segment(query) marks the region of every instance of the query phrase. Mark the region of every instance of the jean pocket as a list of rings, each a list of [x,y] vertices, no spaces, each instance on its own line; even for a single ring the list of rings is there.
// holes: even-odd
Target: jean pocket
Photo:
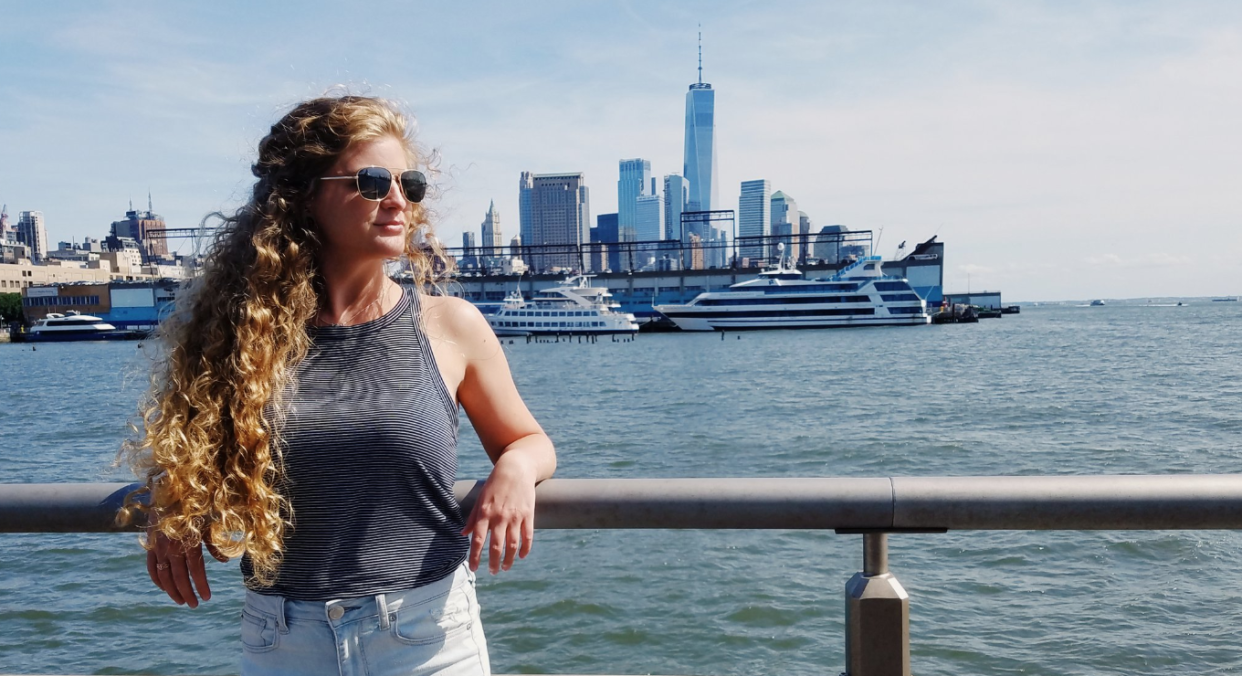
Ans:
[[[448,637],[469,629],[472,621],[472,615],[467,594],[463,590],[455,588],[444,596],[415,605],[401,608],[393,613],[394,617],[391,628],[394,638],[408,644],[424,645],[444,642]]]
[[[278,639],[277,624],[275,618],[262,614],[258,614],[247,609],[242,611],[241,639],[244,650],[251,652],[265,652],[275,649]]]

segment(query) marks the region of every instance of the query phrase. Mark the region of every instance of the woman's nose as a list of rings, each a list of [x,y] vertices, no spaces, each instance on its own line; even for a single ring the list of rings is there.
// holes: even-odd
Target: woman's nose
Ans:
[[[399,174],[394,174],[391,179],[391,182],[388,193],[385,198],[381,201],[381,205],[387,208],[403,210],[408,206],[408,201],[405,197],[403,188],[402,188]]]

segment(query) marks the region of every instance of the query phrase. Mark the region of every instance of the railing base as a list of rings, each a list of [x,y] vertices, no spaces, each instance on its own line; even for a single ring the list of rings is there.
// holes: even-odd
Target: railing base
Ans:
[[[911,676],[909,629],[909,596],[896,577],[888,572],[872,576],[857,573],[847,584],[845,596],[846,606],[846,676]]]

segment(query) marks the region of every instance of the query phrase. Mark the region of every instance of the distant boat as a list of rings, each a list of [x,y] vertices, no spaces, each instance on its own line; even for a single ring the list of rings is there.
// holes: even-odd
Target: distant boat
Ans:
[[[28,332],[15,336],[16,340],[27,342],[53,342],[139,339],[144,336],[143,332],[118,330],[114,325],[105,322],[99,317],[81,314],[70,309],[66,314],[50,313],[35,323]]]
[[[1093,307],[1097,307],[1104,306],[1105,302],[1099,299],[1095,299],[1090,301],[1089,306]]]
[[[542,290],[529,302],[516,290],[506,299],[500,308],[485,316],[497,336],[633,334],[639,330],[633,314],[619,312],[619,305],[611,300],[612,296],[606,288],[590,286],[590,275],[576,275],[568,278],[555,287]]]
[[[785,267],[783,254],[777,267],[761,272],[758,278],[732,285],[727,290],[703,292],[685,305],[658,305],[654,308],[686,331],[795,328],[819,328],[900,325],[925,325],[931,322],[925,302],[913,289],[907,279],[883,274],[880,256],[863,257],[831,277],[807,280],[797,268]]]

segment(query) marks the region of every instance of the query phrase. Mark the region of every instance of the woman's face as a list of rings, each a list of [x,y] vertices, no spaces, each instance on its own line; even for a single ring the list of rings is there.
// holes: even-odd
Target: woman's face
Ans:
[[[311,213],[319,227],[324,245],[322,256],[325,263],[350,265],[371,263],[399,257],[404,251],[410,227],[409,205],[397,181],[393,181],[386,197],[378,202],[365,199],[358,192],[355,180],[318,181],[311,203]],[[341,155],[325,176],[354,176],[359,169],[369,167],[385,167],[395,176],[411,168],[404,142],[397,137],[387,136],[376,140],[357,144]]]

